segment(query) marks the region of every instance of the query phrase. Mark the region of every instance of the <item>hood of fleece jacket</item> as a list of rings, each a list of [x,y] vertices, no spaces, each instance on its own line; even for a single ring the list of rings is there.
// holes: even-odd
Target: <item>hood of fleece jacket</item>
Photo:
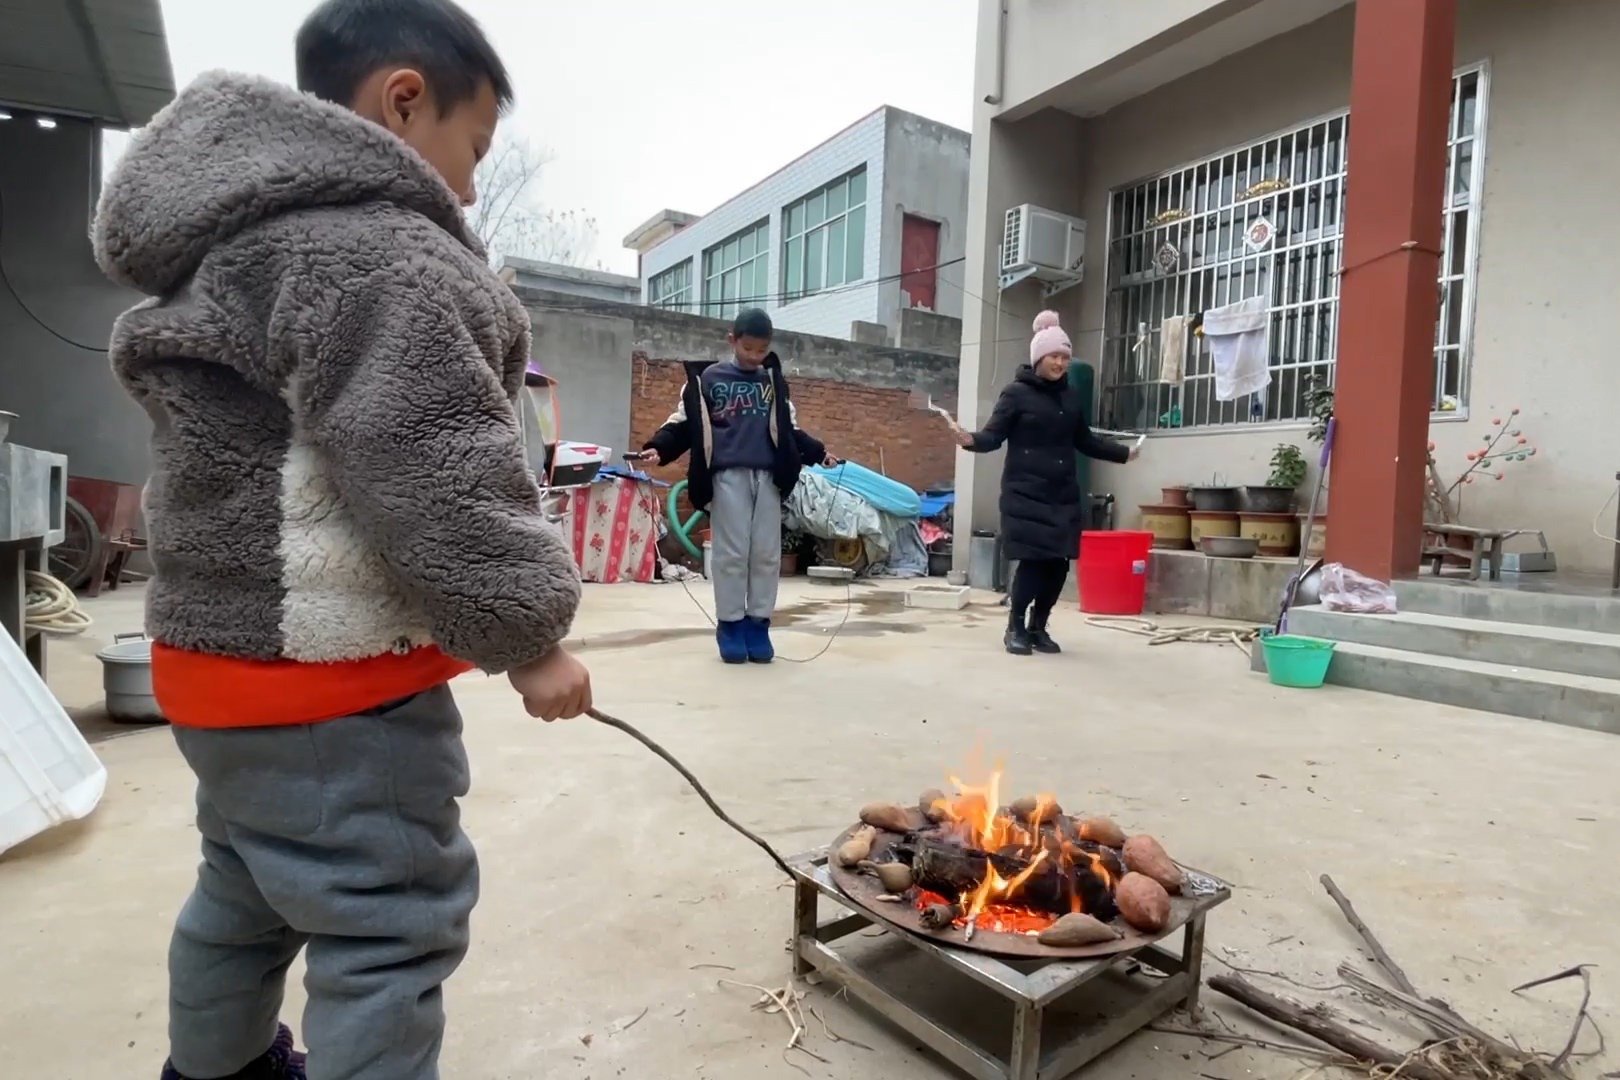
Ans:
[[[482,258],[484,248],[468,228],[457,198],[426,160],[390,132],[348,110],[260,77],[217,72],[199,77],[135,137],[102,193],[92,236],[97,262],[109,277],[149,295],[164,295],[191,277],[210,248],[266,220],[294,210],[388,202],[425,215]]]

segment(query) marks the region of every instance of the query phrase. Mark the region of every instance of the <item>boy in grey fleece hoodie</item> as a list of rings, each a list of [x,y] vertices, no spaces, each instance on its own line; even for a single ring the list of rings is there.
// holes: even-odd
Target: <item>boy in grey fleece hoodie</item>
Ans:
[[[152,297],[119,319],[111,347],[116,374],[154,420],[154,466],[145,501],[156,574],[147,603],[155,689],[194,773],[204,860],[170,946],[170,1079],[419,1080],[435,1077],[444,1023],[440,986],[464,957],[478,886],[476,858],[457,816],[469,775],[448,680],[469,669],[507,673],[530,714],[548,720],[579,715],[592,701],[586,670],[560,647],[581,597],[570,551],[544,524],[513,409],[531,347],[526,313],[491,271],[461,212],[512,86],[478,25],[450,0],[326,0],[298,33],[299,93],[260,79],[214,73],[197,81],[137,137],[104,192],[93,239],[104,271]],[[307,949],[307,1063],[278,1019],[286,970],[300,949]]]

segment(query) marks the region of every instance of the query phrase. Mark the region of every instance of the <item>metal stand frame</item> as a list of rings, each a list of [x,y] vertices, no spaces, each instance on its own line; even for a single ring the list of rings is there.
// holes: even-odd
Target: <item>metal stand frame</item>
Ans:
[[[946,946],[919,935],[897,932],[892,934],[1013,1003],[1014,1011],[1010,1060],[1003,1060],[968,1038],[937,1023],[870,979],[828,944],[875,924],[867,915],[847,911],[823,922],[819,917],[819,898],[824,896],[841,905],[849,903],[833,881],[827,865],[828,849],[824,848],[788,859],[795,876],[793,955],[796,977],[818,971],[976,1080],[1061,1080],[1178,1006],[1198,1007],[1207,912],[1230,897],[1228,890],[1198,900],[1187,924],[1180,956],[1154,945],[1100,959],[1021,962],[1021,968],[986,954]],[[1042,1042],[1045,1008],[1106,972],[1122,968],[1133,960],[1166,975],[1122,1012],[1043,1052]]]

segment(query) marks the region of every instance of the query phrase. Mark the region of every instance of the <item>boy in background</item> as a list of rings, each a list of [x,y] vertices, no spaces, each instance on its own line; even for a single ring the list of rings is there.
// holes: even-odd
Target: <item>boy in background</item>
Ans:
[[[135,139],[103,195],[95,230],[96,255],[108,275],[153,297],[120,318],[110,351],[118,377],[155,422],[146,510],[156,574],[148,598],[155,692],[196,779],[203,861],[170,946],[170,1080],[432,1080],[445,1026],[440,986],[465,956],[479,872],[455,802],[468,791],[468,767],[448,680],[474,668],[507,673],[530,714],[548,720],[580,714],[592,702],[587,671],[559,647],[580,601],[580,580],[562,540],[544,526],[513,409],[531,347],[526,312],[493,274],[461,211],[475,199],[473,174],[513,93],[507,73],[477,24],[450,0],[326,0],[296,38],[299,93],[262,79],[216,73],[199,78]],[[308,1062],[278,1020],[287,968],[306,949]]]
[[[689,452],[688,496],[695,509],[708,511],[711,519],[711,575],[714,586],[719,653],[726,664],[769,663],[775,658],[768,628],[777,600],[781,558],[782,502],[796,485],[804,464],[837,464],[821,442],[799,428],[780,360],[771,348],[774,329],[768,314],[758,308],[740,311],[727,338],[735,357],[730,361],[686,364],[687,382],[675,412],[648,441],[638,459],[664,465]]]

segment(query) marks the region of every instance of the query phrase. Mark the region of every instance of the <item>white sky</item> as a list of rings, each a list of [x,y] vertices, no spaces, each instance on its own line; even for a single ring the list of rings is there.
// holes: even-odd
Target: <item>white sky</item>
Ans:
[[[663,207],[703,214],[880,105],[891,104],[964,129],[970,126],[976,0],[692,0],[610,0],[589,4],[543,0],[461,0],[485,27],[512,73],[519,103],[506,125],[554,154],[540,181],[539,199],[552,210],[578,210],[598,220],[596,259],[616,271],[634,273],[635,255],[619,246],[624,235]],[[206,69],[227,68],[293,80],[292,38],[313,0],[274,3],[210,0],[161,0],[177,84],[183,85]]]

